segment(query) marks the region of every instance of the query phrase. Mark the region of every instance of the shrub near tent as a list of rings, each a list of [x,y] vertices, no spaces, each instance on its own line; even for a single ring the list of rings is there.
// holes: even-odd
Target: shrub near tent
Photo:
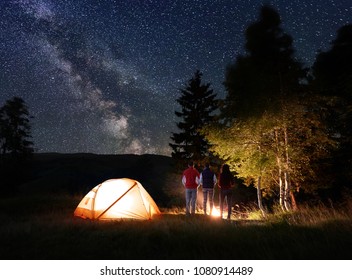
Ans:
[[[120,179],[111,179],[103,182],[92,189],[81,201],[74,212],[74,216],[80,217],[86,219],[102,220],[125,219],[152,219],[154,215],[159,215],[160,211],[157,205],[150,195],[138,181],[126,178],[122,178]]]

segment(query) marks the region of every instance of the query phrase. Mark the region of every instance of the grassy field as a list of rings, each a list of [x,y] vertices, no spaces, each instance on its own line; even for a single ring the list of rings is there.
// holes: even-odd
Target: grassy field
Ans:
[[[161,216],[149,221],[125,221],[104,222],[84,220],[73,217],[73,211],[82,197],[78,195],[60,194],[38,194],[0,198],[0,258],[9,260],[30,259],[40,260],[45,259],[61,260],[78,259],[166,259],[170,260],[175,259],[254,259],[258,260],[333,259],[352,259],[352,203],[347,203],[344,209],[339,211],[323,207],[305,208],[293,213],[278,213],[269,215],[265,220],[256,212],[248,212],[246,219],[221,220],[214,217],[207,217],[201,214],[190,217],[185,216],[182,209],[163,209]]]
[[[183,188],[180,183],[180,171],[175,170],[170,157],[151,155],[140,155],[46,154],[36,154],[30,168],[30,176],[12,193],[0,196],[0,259],[16,260],[27,259],[76,260],[93,259],[167,259],[192,259],[196,260],[243,259],[267,260],[282,259],[352,259],[352,199],[346,201],[338,210],[321,206],[309,207],[301,207],[299,211],[292,213],[281,213],[277,210],[263,219],[257,210],[248,209],[244,215],[236,216],[230,221],[212,217],[205,217],[201,213],[189,218],[184,215],[184,199]],[[129,177],[140,181],[162,210],[162,215],[150,221],[124,221],[104,222],[85,220],[73,217],[73,212],[84,195],[97,184],[108,178]],[[248,198],[253,200],[253,190],[244,189],[238,190],[234,196],[242,202]],[[5,189],[1,180],[0,187]]]

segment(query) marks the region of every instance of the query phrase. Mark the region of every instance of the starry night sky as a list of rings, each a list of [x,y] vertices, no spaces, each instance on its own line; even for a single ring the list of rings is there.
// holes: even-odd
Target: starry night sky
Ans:
[[[352,0],[285,1],[235,0],[51,0],[0,0],[0,105],[14,96],[21,96],[28,105],[30,113],[35,117],[31,122],[33,139],[37,152],[59,152],[66,153],[87,152],[103,154],[148,153],[170,155],[169,145],[171,133],[176,131],[176,119],[174,111],[179,109],[176,99],[180,90],[199,68],[203,73],[203,81],[211,84],[220,99],[226,95],[222,85],[226,66],[234,62],[237,55],[244,54],[244,32],[247,26],[258,19],[261,4],[269,4],[276,8],[282,17],[284,31],[293,37],[297,57],[305,66],[311,66],[318,50],[328,50],[338,28],[352,22]]]

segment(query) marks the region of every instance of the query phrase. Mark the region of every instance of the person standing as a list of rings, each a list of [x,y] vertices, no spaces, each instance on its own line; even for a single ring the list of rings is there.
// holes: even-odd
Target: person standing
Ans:
[[[200,177],[200,184],[202,185],[203,193],[203,210],[205,215],[207,215],[207,203],[209,197],[210,214],[211,216],[213,208],[214,188],[217,182],[217,179],[215,173],[210,169],[210,165],[208,162],[205,166],[204,170],[201,172]]]
[[[228,164],[224,164],[222,167],[221,172],[219,176],[219,181],[218,185],[220,190],[219,198],[220,204],[220,217],[222,218],[223,209],[224,203],[226,197],[228,208],[227,220],[231,218],[232,206],[232,188],[234,184],[234,177],[230,171],[229,166]]]
[[[189,162],[188,167],[183,173],[182,178],[182,184],[183,184],[185,188],[186,208],[186,215],[195,214],[195,210],[197,197],[197,189],[199,185],[199,179],[200,175],[199,173],[194,166],[194,162]]]

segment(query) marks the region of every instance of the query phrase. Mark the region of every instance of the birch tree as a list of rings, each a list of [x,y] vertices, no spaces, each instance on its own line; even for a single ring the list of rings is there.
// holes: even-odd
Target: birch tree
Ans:
[[[302,91],[300,82],[305,76],[305,72],[299,61],[294,58],[293,40],[291,36],[284,32],[281,26],[281,19],[276,10],[268,6],[263,6],[260,11],[259,20],[250,25],[246,30],[246,55],[238,57],[235,63],[229,66],[226,71],[226,78],[224,83],[227,93],[222,110],[222,115],[226,123],[240,120],[244,122],[252,118],[257,118],[259,122],[267,122],[268,116],[272,119],[270,127],[266,126],[266,131],[263,135],[272,141],[270,145],[276,158],[278,183],[280,191],[280,204],[284,210],[289,208],[288,201],[290,190],[290,166],[289,135],[287,131],[287,118],[285,108],[287,103],[291,101],[293,96],[297,95]]]
[[[313,105],[309,103],[307,88],[302,82],[306,73],[299,62],[293,55],[292,38],[282,30],[280,16],[275,10],[267,6],[261,8],[260,19],[248,27],[246,31],[247,41],[246,45],[247,55],[238,56],[236,62],[228,67],[226,71],[226,78],[224,83],[227,93],[223,102],[222,113],[223,121],[218,133],[215,128],[210,128],[207,135],[214,146],[214,150],[223,158],[233,162],[233,168],[244,178],[248,177],[256,180],[258,189],[262,187],[274,189],[279,187],[279,202],[283,211],[290,210],[295,204],[291,183],[298,185],[315,175],[312,166],[317,158],[321,157],[330,144],[323,127],[316,116]]]
[[[211,151],[220,158],[227,162],[239,178],[243,179],[246,185],[254,185],[257,189],[257,196],[258,206],[264,216],[266,211],[262,201],[262,192],[269,191],[272,181],[272,174],[275,167],[275,158],[271,146],[271,140],[268,134],[268,126],[270,126],[270,119],[259,119],[255,118],[244,121],[233,122],[230,126],[217,126],[207,127],[204,132],[207,138],[212,144]]]

